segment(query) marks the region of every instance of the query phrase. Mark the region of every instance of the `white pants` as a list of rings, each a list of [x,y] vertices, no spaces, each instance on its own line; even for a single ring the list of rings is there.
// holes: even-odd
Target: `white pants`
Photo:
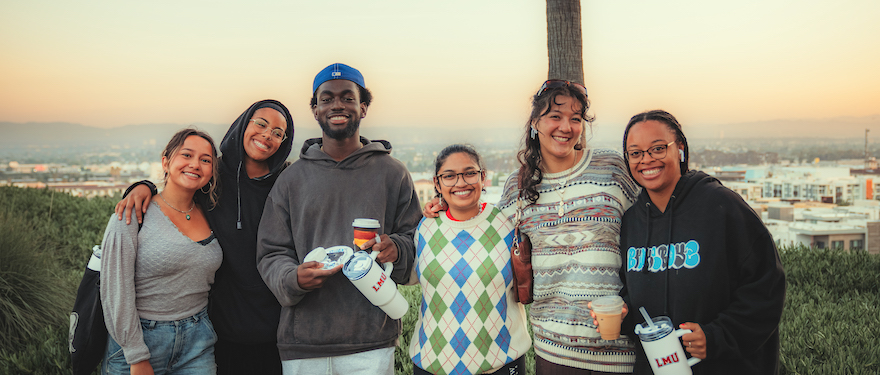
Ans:
[[[377,375],[381,374],[394,375],[394,358],[395,346],[347,355],[332,357],[324,357],[282,361],[283,375],[339,375],[343,374],[362,375]]]

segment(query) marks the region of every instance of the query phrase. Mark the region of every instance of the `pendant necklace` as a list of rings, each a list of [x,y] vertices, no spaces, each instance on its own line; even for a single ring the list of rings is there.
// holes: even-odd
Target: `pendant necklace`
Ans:
[[[563,217],[565,213],[564,208],[564,194],[566,189],[568,185],[568,181],[572,173],[569,173],[564,180],[559,183],[559,189],[556,190],[556,193],[559,195],[560,199],[558,207],[558,216]],[[569,170],[574,167],[577,162],[577,150],[575,150],[575,155],[574,162]]]
[[[190,214],[189,214],[194,208],[194,206],[195,202],[193,201],[191,206],[188,211],[183,211],[171,205],[164,198],[163,193],[159,193],[160,197],[163,201],[167,205],[171,208],[185,215],[186,220],[190,220],[191,218]]]

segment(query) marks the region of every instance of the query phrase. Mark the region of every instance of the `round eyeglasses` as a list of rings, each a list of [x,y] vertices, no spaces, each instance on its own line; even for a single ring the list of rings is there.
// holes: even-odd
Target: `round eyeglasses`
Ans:
[[[439,181],[446,187],[451,187],[455,186],[458,182],[459,176],[463,179],[466,184],[471,185],[478,183],[483,172],[480,170],[471,170],[466,172],[458,173],[454,173],[450,172],[446,173],[442,173],[436,176]]]
[[[673,141],[665,145],[659,145],[653,146],[645,150],[629,150],[626,152],[629,163],[636,164],[640,162],[646,153],[650,155],[653,158],[657,160],[661,159],[665,157],[669,146],[673,145],[676,141]]]
[[[256,125],[256,129],[257,133],[262,134],[269,130],[269,124],[261,119],[251,119],[250,122],[252,122]],[[280,128],[275,128],[271,129],[270,133],[273,138],[280,142],[285,141],[286,137],[285,131]]]

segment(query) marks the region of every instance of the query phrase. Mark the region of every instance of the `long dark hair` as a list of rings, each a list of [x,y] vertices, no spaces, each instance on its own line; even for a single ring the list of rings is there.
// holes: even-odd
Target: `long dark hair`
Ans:
[[[555,99],[560,96],[566,96],[576,99],[581,105],[580,115],[586,124],[584,130],[590,125],[594,118],[586,114],[589,109],[589,100],[584,92],[571,84],[546,90],[532,98],[531,113],[525,128],[523,139],[523,148],[516,154],[520,165],[518,176],[518,187],[520,191],[519,197],[527,200],[529,204],[535,203],[539,197],[537,186],[543,181],[543,171],[539,168],[542,160],[539,136],[531,139],[530,132],[532,127],[537,125],[538,121],[551,110],[553,104],[560,105]],[[585,131],[582,131],[579,144],[574,147],[579,150],[586,147]]]
[[[673,115],[663,110],[652,110],[637,114],[630,119],[625,129],[623,137],[623,142],[624,158],[629,166],[628,154],[626,151],[626,144],[629,131],[635,124],[651,120],[657,121],[666,125],[668,129],[675,134],[676,142],[680,144],[683,148],[684,156],[684,160],[680,162],[680,168],[682,176],[688,171],[689,149],[686,138],[683,132],[681,125]],[[631,178],[636,181],[630,169],[631,168],[627,168]]]
[[[182,148],[185,141],[189,136],[198,136],[206,140],[210,144],[212,152],[212,177],[207,184],[208,188],[206,195],[208,196],[209,204],[212,209],[217,203],[218,190],[219,186],[218,182],[219,168],[219,162],[217,153],[217,149],[211,136],[205,132],[194,128],[186,128],[174,134],[162,152],[162,156],[166,158],[170,165],[170,160],[177,155],[178,151]],[[163,179],[163,183],[167,182],[168,175],[168,171],[166,171]]]

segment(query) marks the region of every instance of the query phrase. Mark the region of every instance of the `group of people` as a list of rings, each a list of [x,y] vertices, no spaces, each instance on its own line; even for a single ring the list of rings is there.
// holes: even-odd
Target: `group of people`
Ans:
[[[692,368],[696,374],[778,372],[779,324],[785,292],[784,274],[773,240],[757,215],[740,197],[703,172],[688,171],[688,146],[679,122],[669,113],[657,110],[632,117],[623,138],[624,153],[589,147],[586,136],[591,122],[586,88],[578,83],[548,79],[535,94],[518,156],[520,168],[507,179],[501,201],[494,205],[481,199],[486,172],[481,156],[472,146],[455,144],[440,151],[435,162],[434,185],[437,198],[421,207],[406,166],[390,156],[391,144],[360,136],[360,125],[373,98],[358,69],[334,63],[315,75],[310,105],[323,136],[305,141],[296,163],[286,162],[292,148],[293,120],[284,104],[270,99],[252,104],[232,125],[220,144],[220,158],[210,136],[190,128],[174,135],[161,156],[165,175],[162,192],[146,180],[131,186],[110,220],[103,241],[101,296],[110,339],[102,367],[105,373],[160,374],[394,374],[394,351],[403,325],[369,302],[336,267],[303,261],[313,248],[352,244],[352,220],[371,217],[380,221],[379,235],[360,247],[378,253],[376,262],[394,264],[390,276],[397,284],[420,284],[422,296],[409,350],[415,374],[525,374],[525,355],[534,342],[537,374],[652,373],[644,353],[633,333],[640,315],[629,313],[641,307],[693,332],[681,337],[690,355],[704,360]],[[624,297],[624,334],[617,340],[602,340],[591,315],[590,301],[610,294]],[[515,296],[510,247],[523,241],[531,242],[534,292],[529,316]]]

